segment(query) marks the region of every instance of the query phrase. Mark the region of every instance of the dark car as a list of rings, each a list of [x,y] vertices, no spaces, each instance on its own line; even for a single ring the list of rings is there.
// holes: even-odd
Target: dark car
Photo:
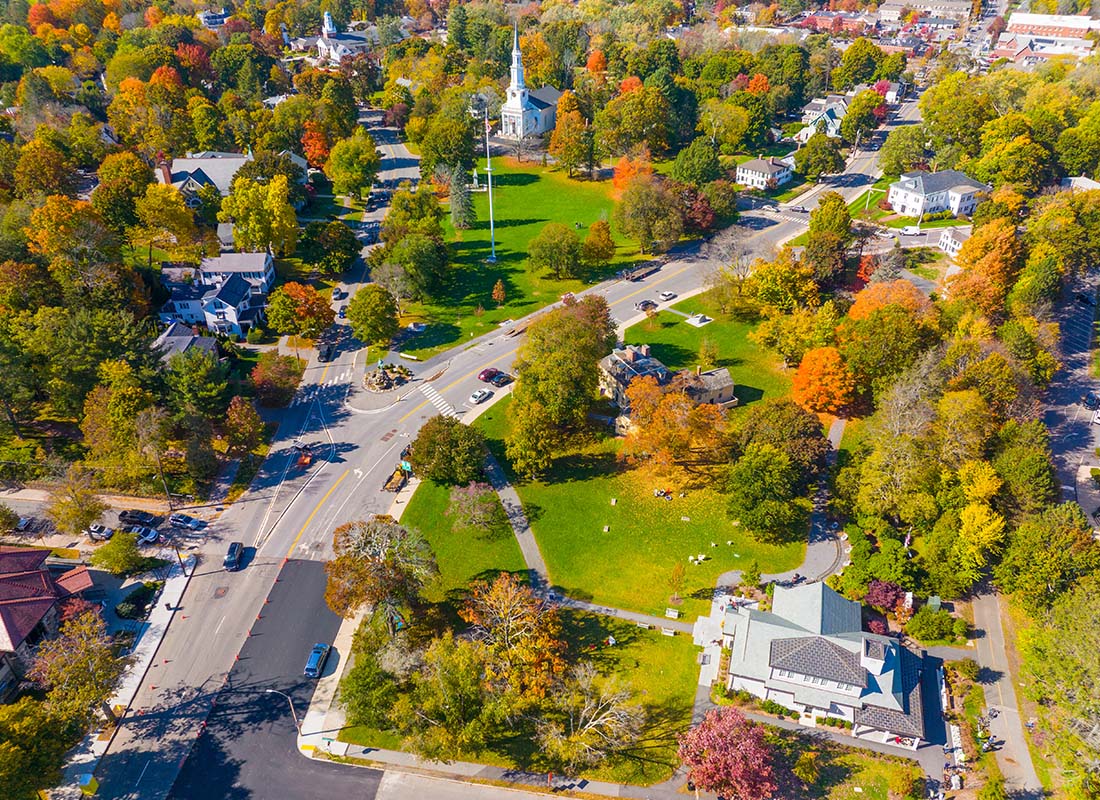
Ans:
[[[513,380],[512,376],[503,372],[501,372],[491,378],[489,383],[499,388],[510,384]]]
[[[236,571],[240,569],[241,561],[244,547],[242,542],[232,542],[229,546],[223,561],[223,568],[227,571]]]
[[[1082,402],[1085,407],[1090,410],[1095,410],[1100,409],[1100,395],[1096,392],[1090,392],[1083,398]]]
[[[153,526],[158,522],[159,518],[155,515],[145,511],[137,510],[125,510],[119,513],[119,519],[121,523],[130,525]]]
[[[328,644],[316,643],[311,650],[305,667],[303,673],[306,677],[313,678],[319,678],[322,672],[331,648]]]
[[[493,368],[485,368],[478,375],[478,379],[483,382],[491,382],[494,378],[500,374],[500,370]]]
[[[318,362],[331,362],[335,353],[335,344],[331,343],[324,343],[319,346],[318,351]]]
[[[646,299],[635,303],[635,310],[643,312],[657,308],[657,304],[654,300]]]
[[[1095,298],[1083,292],[1078,292],[1075,296],[1077,301],[1082,304],[1086,305],[1091,306],[1095,305]]]
[[[348,306],[345,304],[339,308],[338,313],[338,317],[341,319],[345,319],[347,315],[347,310]]]

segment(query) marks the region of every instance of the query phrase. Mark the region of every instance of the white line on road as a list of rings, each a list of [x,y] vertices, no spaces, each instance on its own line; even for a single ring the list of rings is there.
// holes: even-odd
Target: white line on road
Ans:
[[[152,759],[146,760],[146,762],[138,778],[135,782],[134,786],[136,790],[136,788],[144,776],[144,775],[150,764]]]
[[[222,625],[225,621],[226,617],[223,615],[219,621],[213,633],[214,637],[216,637]]]

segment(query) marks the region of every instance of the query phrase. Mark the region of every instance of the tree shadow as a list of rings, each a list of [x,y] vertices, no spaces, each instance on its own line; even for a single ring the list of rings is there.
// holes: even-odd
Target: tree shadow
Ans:
[[[692,364],[696,359],[697,353],[691,351],[687,348],[676,344],[664,343],[650,343],[651,354],[666,365],[675,364]]]
[[[992,685],[999,681],[1004,675],[1003,671],[993,669],[984,666],[980,668],[976,681],[979,685]]]
[[[493,181],[495,187],[518,187],[527,186],[540,181],[539,175],[528,172],[509,172],[507,173],[494,174]]]
[[[551,469],[544,478],[544,482],[551,484],[557,484],[584,481],[597,477],[602,477],[615,474],[624,470],[614,453],[599,453],[575,453],[556,458]]]
[[[410,345],[416,349],[428,349],[454,342],[459,334],[459,327],[453,323],[435,322],[429,322],[423,331],[416,333],[406,330],[406,335],[395,338],[393,345],[394,349],[410,349]]]

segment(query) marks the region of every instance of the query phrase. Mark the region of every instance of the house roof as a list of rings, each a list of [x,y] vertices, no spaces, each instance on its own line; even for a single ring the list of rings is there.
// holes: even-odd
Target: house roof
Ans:
[[[266,269],[270,256],[266,253],[233,252],[235,253],[223,253],[217,256],[203,258],[199,266],[200,271],[210,273],[251,272],[262,272]]]
[[[636,377],[653,376],[662,384],[666,382],[671,378],[671,374],[664,364],[656,358],[647,354],[640,348],[633,345],[628,345],[620,350],[615,350],[599,362],[600,368],[621,386],[626,388]]]
[[[241,166],[252,158],[249,154],[204,151],[191,154],[187,157],[173,159],[170,168],[171,184],[178,187],[191,180],[203,185],[213,184],[222,195],[229,195],[233,178]],[[164,183],[162,173],[158,169],[157,174],[158,180]]]
[[[211,301],[219,301],[231,307],[236,308],[250,295],[251,287],[249,283],[238,274],[234,273],[219,286],[207,292],[203,299],[205,303]]]
[[[533,104],[542,109],[555,107],[561,96],[561,92],[552,86],[544,86],[537,89],[529,91],[529,96]]]
[[[738,165],[738,171],[743,171],[772,175],[780,173],[789,169],[787,165],[771,157],[767,159],[753,159]]]
[[[170,297],[169,302],[185,302],[201,300],[205,295],[209,288],[196,282],[185,282],[183,283],[174,283],[167,287],[170,293]]]
[[[771,640],[769,663],[774,668],[862,687],[867,685],[866,669],[861,668],[859,656],[821,637],[799,637]]]
[[[988,191],[990,187],[957,170],[945,170],[932,173],[918,170],[903,174],[899,180],[891,185],[900,186],[909,191],[925,196],[951,190],[966,191]]]
[[[859,603],[847,600],[822,582],[816,582],[793,587],[777,587],[773,600],[773,613],[812,633],[826,635],[861,631],[861,611]]]
[[[51,551],[47,549],[0,546],[0,651],[12,652],[18,648],[58,600],[90,587],[92,582],[84,567],[71,570],[55,580],[43,565]]]
[[[162,351],[161,360],[166,363],[176,354],[188,352],[192,350],[201,350],[217,355],[217,341],[212,337],[208,337],[197,335],[192,327],[179,321],[174,321],[154,340],[154,347]]]
[[[865,704],[854,711],[854,723],[897,734],[906,734],[916,737],[924,737],[923,707],[920,676],[922,659],[903,647],[897,647],[899,663],[892,672],[894,680],[889,693],[899,700],[899,708],[888,708],[882,705]]]

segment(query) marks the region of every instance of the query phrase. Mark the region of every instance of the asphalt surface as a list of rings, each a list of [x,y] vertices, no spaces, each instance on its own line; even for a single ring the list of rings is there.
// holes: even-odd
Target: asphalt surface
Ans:
[[[342,523],[389,510],[393,497],[381,488],[403,449],[427,419],[449,406],[461,417],[469,410],[466,400],[474,389],[485,386],[475,376],[486,366],[509,370],[523,337],[500,329],[422,363],[406,362],[415,378],[386,408],[357,409],[344,403],[366,370],[364,351],[345,333],[332,363],[309,362],[295,403],[284,412],[270,452],[249,491],[212,524],[199,551],[203,558],[132,707],[96,773],[102,798],[165,798],[180,774],[177,797],[199,797],[182,793],[182,787],[198,786],[207,763],[237,795],[215,794],[209,796],[314,798],[322,776],[336,769],[332,764],[305,760],[293,753],[293,730],[270,709],[257,712],[243,696],[228,704],[237,711],[227,718],[214,702],[229,676],[243,668],[234,656],[259,645],[247,637],[285,559],[321,562],[331,557],[331,531]],[[813,208],[822,192],[833,188],[851,201],[877,178],[876,149],[854,154],[844,174],[831,177],[784,207],[745,209],[739,224],[723,235],[752,255],[765,256],[806,229],[809,214],[792,211],[791,205]],[[671,291],[679,295],[698,289],[714,268],[729,261],[729,250],[716,242],[683,248],[656,273],[639,282],[611,280],[586,291],[605,296],[616,319],[627,320],[637,315],[633,305],[642,298],[657,299],[658,292]],[[269,605],[264,620],[289,634],[268,637],[282,653],[276,671],[248,673],[248,679],[232,678],[237,691],[259,680],[294,680],[308,647],[289,639],[301,612],[294,606],[274,612]],[[397,140],[395,131],[373,130],[385,156],[379,181],[400,180],[415,173],[415,160]],[[256,728],[238,743],[224,733],[209,737],[209,752],[179,771],[213,708],[209,729],[231,731],[234,716]],[[274,584],[279,593],[288,589],[297,605],[323,609],[323,585],[291,580]],[[227,575],[219,566],[227,543],[238,539],[248,545],[246,569]],[[916,120],[916,102],[910,101],[888,122],[887,129]],[[311,444],[316,461],[306,470],[297,466],[296,444]],[[287,762],[302,782],[284,783],[272,761]],[[323,639],[315,627],[308,644]],[[886,132],[880,132],[869,144],[873,148]],[[494,200],[506,204],[506,192]],[[382,217],[383,208],[367,216]],[[380,354],[370,351],[371,364]],[[354,293],[357,282],[345,284]]]
[[[270,688],[289,695],[299,715],[304,715],[316,682],[301,675],[309,651],[315,642],[331,642],[339,626],[339,618],[326,607],[323,598],[325,576],[322,562],[293,560],[285,564],[233,667],[200,736],[182,768],[169,797],[184,800],[230,799],[279,800],[289,797],[315,797],[374,800],[382,772],[336,764],[326,764],[318,770],[298,754],[295,744],[295,724],[288,701],[280,695],[266,693]],[[330,653],[325,673],[338,669],[342,654]]]

